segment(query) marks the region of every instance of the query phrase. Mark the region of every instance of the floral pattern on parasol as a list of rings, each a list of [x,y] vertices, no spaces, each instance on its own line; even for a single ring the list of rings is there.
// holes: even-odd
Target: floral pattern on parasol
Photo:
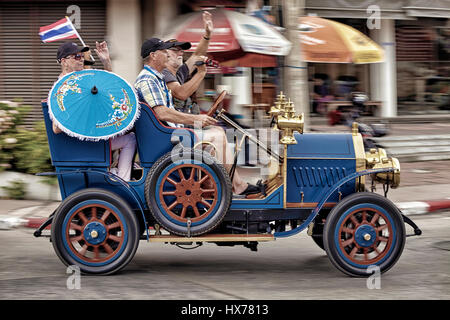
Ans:
[[[139,116],[139,106],[138,99],[132,86],[119,76],[111,72],[100,70],[84,70],[71,73],[63,77],[55,83],[48,96],[49,112],[50,117],[63,132],[78,139],[95,141],[104,140],[123,134],[132,127]]]

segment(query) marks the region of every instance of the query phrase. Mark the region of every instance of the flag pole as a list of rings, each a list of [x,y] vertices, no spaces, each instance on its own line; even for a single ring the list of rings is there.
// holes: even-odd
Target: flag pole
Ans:
[[[83,47],[87,47],[86,46],[83,40],[79,34],[75,27],[72,23],[69,17],[67,15],[66,18],[67,20],[73,28],[75,32],[75,33],[80,41],[82,43]],[[93,62],[95,62],[95,60],[91,53],[90,52],[90,56]]]

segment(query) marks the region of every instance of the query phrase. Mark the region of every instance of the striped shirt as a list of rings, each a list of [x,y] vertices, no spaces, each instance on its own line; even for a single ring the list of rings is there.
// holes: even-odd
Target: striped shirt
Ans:
[[[136,92],[140,101],[147,103],[150,107],[161,106],[165,106],[175,110],[173,105],[173,101],[171,93],[168,89],[163,75],[154,69],[146,65],[140,73],[137,78],[134,85]],[[182,127],[182,125],[169,122],[166,123],[172,127]]]

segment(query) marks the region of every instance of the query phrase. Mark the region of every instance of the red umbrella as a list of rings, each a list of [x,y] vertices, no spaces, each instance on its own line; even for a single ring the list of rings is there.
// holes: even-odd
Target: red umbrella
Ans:
[[[259,55],[281,56],[289,54],[291,43],[287,40],[276,30],[272,26],[257,18],[240,13],[235,11],[222,9],[214,9],[210,11],[214,25],[214,29],[209,44],[208,52],[215,60],[224,61],[236,59],[244,57],[247,53],[257,54],[257,56],[252,55],[246,58],[246,60],[252,60],[248,66],[252,66],[258,59]],[[204,29],[202,17],[202,12],[196,12],[189,14],[180,16],[178,20],[173,23],[176,27],[164,37],[166,39],[175,38],[179,41],[186,41],[191,42],[192,46],[187,52],[194,52],[204,33]],[[263,56],[264,64],[267,64],[267,59]],[[273,57],[270,64],[275,64]],[[245,60],[238,65],[246,64]]]

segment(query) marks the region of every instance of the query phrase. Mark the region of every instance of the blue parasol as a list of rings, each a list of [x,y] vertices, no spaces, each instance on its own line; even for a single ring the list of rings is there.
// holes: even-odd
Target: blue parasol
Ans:
[[[50,118],[55,122],[60,129],[69,135],[82,140],[105,140],[123,134],[133,127],[134,123],[139,116],[139,108],[138,99],[132,87],[122,77],[107,71],[91,69],[69,73],[56,82],[49,93],[48,100]]]

